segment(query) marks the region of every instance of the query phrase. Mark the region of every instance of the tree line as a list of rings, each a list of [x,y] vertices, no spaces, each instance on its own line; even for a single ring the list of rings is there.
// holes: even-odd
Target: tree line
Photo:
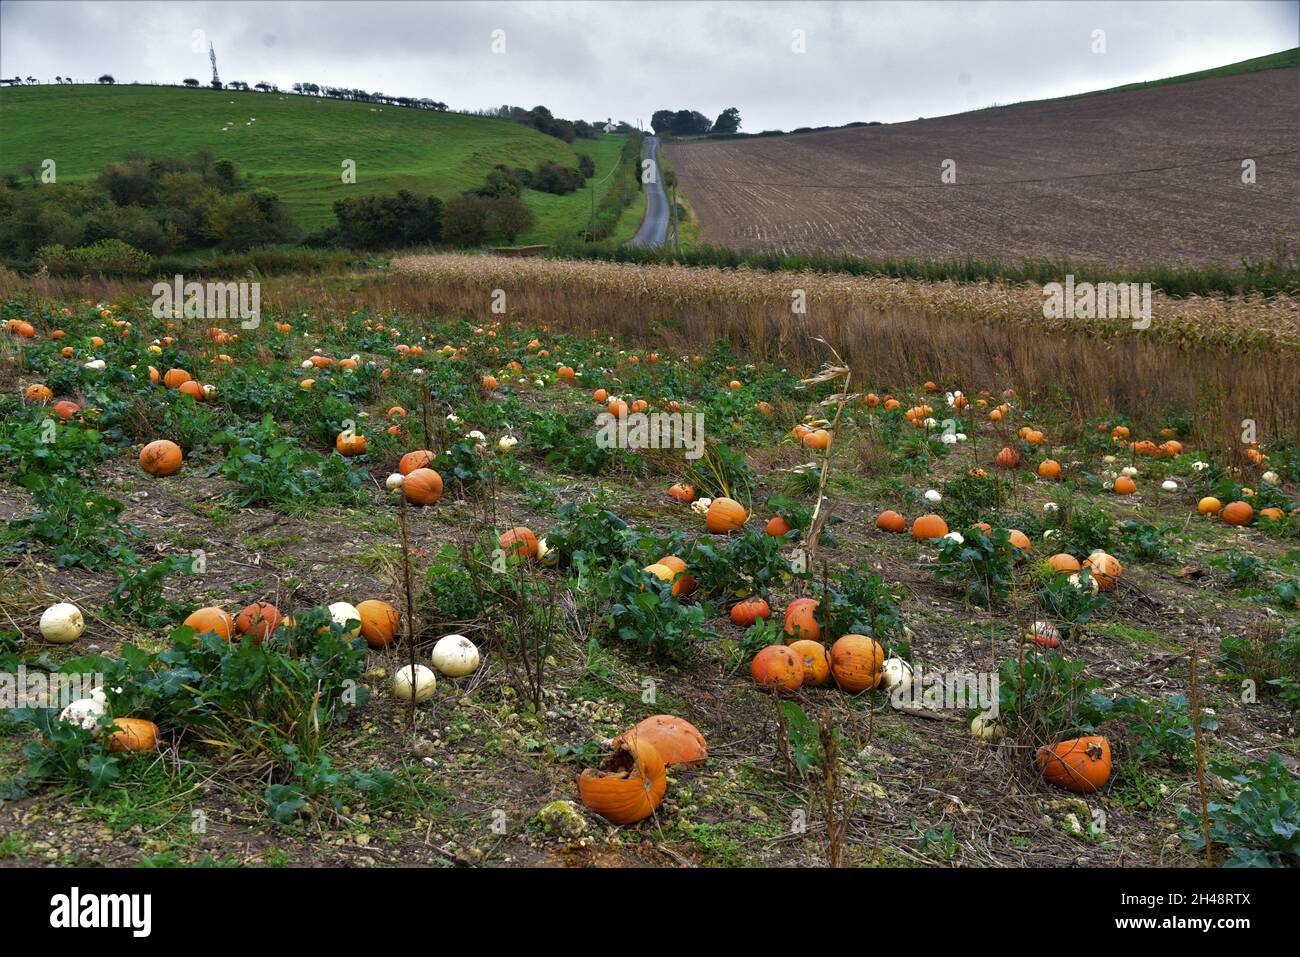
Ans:
[[[675,136],[689,136],[734,134],[739,131],[741,124],[740,111],[735,107],[729,107],[721,112],[714,121],[710,121],[707,116],[697,111],[688,109],[674,110],[662,109],[654,112],[650,124],[657,134]]]

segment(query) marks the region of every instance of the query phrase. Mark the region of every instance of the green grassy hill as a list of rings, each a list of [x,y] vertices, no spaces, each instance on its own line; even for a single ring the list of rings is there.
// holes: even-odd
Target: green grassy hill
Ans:
[[[134,150],[151,155],[184,155],[207,148],[219,159],[232,159],[254,184],[277,193],[305,230],[333,224],[332,203],[339,198],[406,188],[447,198],[481,183],[495,163],[532,168],[544,159],[575,166],[580,152],[593,157],[597,183],[616,165],[624,137],[609,135],[568,144],[512,121],[293,95],[128,85],[114,86],[79,85],[0,88],[0,169],[17,169],[27,162],[54,158],[60,183],[89,180],[106,164]],[[587,223],[591,210],[591,191],[585,188],[565,197],[528,190],[524,198],[538,220],[533,231],[519,238],[520,243],[548,243],[562,233],[572,235]],[[635,203],[625,212],[616,237],[634,234],[642,212]],[[341,183],[342,162],[356,161],[356,184]],[[597,202],[613,181],[612,177],[597,186]]]

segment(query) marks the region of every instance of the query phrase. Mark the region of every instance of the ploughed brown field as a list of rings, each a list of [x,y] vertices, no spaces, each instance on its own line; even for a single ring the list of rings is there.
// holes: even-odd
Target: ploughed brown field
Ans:
[[[1230,266],[1271,256],[1280,243],[1295,244],[1300,220],[1300,69],[1287,68],[1069,100],[1025,104],[902,123],[751,140],[676,143],[666,147],[682,190],[699,216],[702,240],[739,248],[799,252],[835,250],[870,256],[930,259],[966,256],[1013,261],[1026,256],[1129,267],[1151,263]],[[1240,178],[1245,157],[1256,160],[1256,184],[1247,187]],[[945,159],[956,161],[956,184],[940,182]]]

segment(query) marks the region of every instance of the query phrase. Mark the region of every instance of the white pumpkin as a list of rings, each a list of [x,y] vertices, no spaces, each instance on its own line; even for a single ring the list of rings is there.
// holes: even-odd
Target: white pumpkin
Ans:
[[[925,500],[931,504],[939,504],[942,500],[942,496],[940,492],[934,489],[929,489],[924,494]]]
[[[391,473],[386,480],[386,488],[390,491],[396,492],[402,489],[405,477],[400,473]]]
[[[558,564],[560,557],[559,550],[548,548],[545,537],[538,540],[538,548],[537,559],[543,567],[552,567]]]
[[[74,724],[86,730],[93,729],[101,716],[105,713],[105,705],[100,698],[92,697],[75,700],[62,710],[59,716],[62,721]]]
[[[1171,492],[1177,491],[1178,487],[1177,483],[1172,480],[1166,480],[1162,483],[1161,487],[1164,491]]]
[[[348,638],[356,638],[360,633],[360,613],[355,606],[347,602],[340,601],[330,604],[329,609],[332,620],[342,628]],[[348,629],[348,622],[353,622],[355,627]]]
[[[981,714],[972,719],[970,730],[971,736],[986,742],[996,743],[1004,737],[1005,731],[1002,725],[995,719],[985,714]]]
[[[415,685],[414,698],[416,702],[422,702],[432,697],[436,687],[436,676],[431,669],[423,665],[415,665]],[[394,697],[409,702],[412,698],[411,666],[407,665],[398,670],[393,677],[391,686]]]
[[[49,642],[64,644],[75,642],[85,630],[85,620],[79,608],[73,604],[64,602],[51,606],[42,614],[39,625],[42,636]]]
[[[1069,576],[1068,581],[1070,585],[1079,590],[1084,590],[1083,581],[1079,573],[1074,573]],[[1089,579],[1091,586],[1091,591],[1094,596],[1099,593],[1100,587],[1095,577],[1090,576]]]
[[[895,657],[886,660],[882,666],[880,687],[888,694],[898,693],[903,694],[910,689],[913,679],[913,670],[907,662],[900,658]]]
[[[442,638],[435,644],[432,654],[432,661],[436,668],[445,675],[452,677],[461,677],[473,673],[479,667],[480,659],[477,647],[468,639],[458,634],[450,634]]]

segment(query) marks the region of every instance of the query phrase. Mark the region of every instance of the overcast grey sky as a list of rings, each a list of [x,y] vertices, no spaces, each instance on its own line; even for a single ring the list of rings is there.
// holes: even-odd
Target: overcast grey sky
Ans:
[[[108,71],[120,81],[166,82],[211,77],[205,43],[196,52],[195,30],[214,41],[222,79],[287,85],[300,81],[444,100],[456,109],[543,103],[563,118],[648,120],[655,108],[692,108],[714,117],[727,106],[740,107],[744,130],[914,119],[1025,99],[1055,96],[1202,69],[1295,46],[1300,28],[1300,5],[1295,0],[1149,3],[1011,2],[780,3],[776,2],[361,2],[0,2],[0,75],[88,79]],[[493,31],[504,31],[504,52],[493,52]],[[1104,31],[1105,53],[1093,52],[1097,30]],[[796,31],[803,31],[805,52],[795,52]]]

